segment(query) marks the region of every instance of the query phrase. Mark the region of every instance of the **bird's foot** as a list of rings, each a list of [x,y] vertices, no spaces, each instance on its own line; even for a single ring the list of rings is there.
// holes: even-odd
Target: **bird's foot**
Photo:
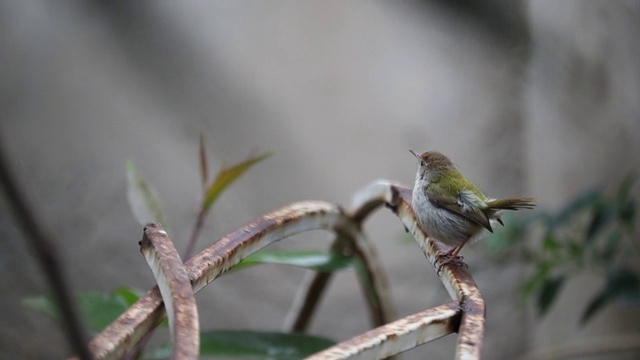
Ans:
[[[437,264],[437,271],[438,277],[441,272],[443,267],[448,264],[452,264],[458,266],[468,268],[467,264],[463,262],[463,256],[458,255],[455,247],[450,250],[445,252],[441,251],[438,251],[435,256],[435,264]]]

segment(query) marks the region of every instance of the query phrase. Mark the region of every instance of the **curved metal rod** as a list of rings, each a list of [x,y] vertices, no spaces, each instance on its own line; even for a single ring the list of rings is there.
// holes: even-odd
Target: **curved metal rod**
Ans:
[[[456,359],[479,359],[484,331],[485,311],[484,301],[478,288],[467,269],[451,263],[443,266],[440,273],[440,278],[452,299],[458,302],[457,308],[459,313],[452,314],[448,321],[460,315],[459,326],[450,329],[449,333],[455,331],[459,333],[456,350]],[[412,233],[427,258],[437,271],[438,267],[436,254],[440,251],[446,251],[445,246],[429,237],[417,224],[411,205],[411,190],[398,184],[383,180],[380,180],[366,187],[354,196],[350,214],[355,221],[361,221],[377,208],[384,204],[398,216],[407,230]],[[341,359],[358,356],[360,358],[364,352],[367,359],[391,356],[424,343],[417,334],[397,328],[399,337],[387,335],[383,341],[377,341],[378,331],[386,333],[387,326],[369,331],[318,354],[333,354],[334,349]],[[398,321],[406,321],[405,326],[416,327],[422,320],[414,314]],[[413,342],[413,346],[405,346],[407,341]],[[459,323],[453,320],[452,324]],[[446,335],[439,332],[440,336]]]
[[[366,332],[346,341],[306,358],[306,360],[345,359],[356,357],[360,359],[385,359],[425,343],[445,336],[455,331],[458,325],[460,314],[459,303],[451,302],[410,315],[388,324]]]
[[[245,257],[261,248],[286,237],[309,230],[324,229],[352,239],[354,244],[362,244],[366,254],[370,246],[361,234],[360,223],[374,210],[384,204],[399,217],[407,230],[411,232],[430,262],[437,268],[436,252],[446,250],[443,245],[432,240],[418,227],[411,206],[411,191],[399,185],[385,181],[378,181],[357,194],[354,199],[351,211],[346,215],[338,206],[323,202],[305,202],[295,203],[264,215],[226,236],[187,262],[185,266],[195,292],[225,272]],[[143,335],[158,324],[164,316],[164,308],[158,287],[150,291],[91,342],[90,347],[95,357],[99,359],[118,358],[138,342]],[[458,312],[459,316],[457,358],[479,358],[484,328],[484,303],[475,283],[466,268],[448,264],[442,268],[441,279],[452,298],[458,301]],[[400,330],[400,338],[393,337],[381,342],[381,348],[374,341],[358,351],[356,343],[347,341],[345,346],[355,346],[353,351],[390,356],[423,343],[416,340],[415,331]],[[402,320],[410,327],[424,320],[410,316]],[[414,345],[409,347],[395,346],[413,338]],[[447,321],[455,324],[458,315],[452,315]],[[384,282],[373,284],[378,287],[384,287]],[[362,335],[375,334],[376,329]]]
[[[337,206],[323,201],[308,201],[294,203],[261,216],[219,240],[184,264],[195,293],[247,256],[274,242],[305,231],[321,229],[332,231],[353,238],[355,243],[360,237],[360,228]],[[96,359],[117,359],[130,350],[144,335],[158,324],[164,316],[164,309],[158,287],[154,287],[90,342],[89,346]]]
[[[145,226],[143,238],[140,242],[140,249],[153,273],[159,288],[168,316],[169,325],[172,336],[172,359],[197,359],[199,352],[199,324],[197,307],[190,281],[181,259],[172,242],[159,224],[152,223]]]
[[[283,331],[290,332],[304,332],[308,327],[312,317],[318,305],[320,297],[325,290],[333,273],[319,272],[309,272],[305,276],[297,291],[292,304],[286,316],[282,326]],[[391,199],[390,203],[397,203],[398,194],[382,194],[386,191],[393,191],[392,185],[396,187],[402,187],[402,185],[384,180],[379,180],[357,194],[349,209],[345,211],[346,215],[361,227],[365,219],[375,210],[387,202],[387,199]],[[379,268],[377,257],[370,242],[365,240],[361,243],[371,248],[372,253],[368,258],[366,253],[361,257],[367,270],[367,275],[374,281],[382,282],[376,287],[386,289],[386,275]],[[378,313],[372,312],[371,317],[373,326],[381,326],[395,318],[391,300],[387,290],[379,293],[385,298],[380,303],[384,306]],[[345,240],[338,235],[331,245],[331,251],[342,252],[345,247]],[[370,309],[375,309],[375,304],[370,304]],[[355,245],[361,247],[363,245]]]

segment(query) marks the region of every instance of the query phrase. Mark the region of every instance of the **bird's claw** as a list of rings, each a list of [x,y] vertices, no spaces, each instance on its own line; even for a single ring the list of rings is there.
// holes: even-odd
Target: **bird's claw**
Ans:
[[[443,267],[448,264],[452,264],[461,267],[469,268],[467,264],[463,262],[463,256],[453,255],[454,249],[446,252],[438,251],[435,256],[435,264],[438,264],[437,269],[437,275],[440,276]]]

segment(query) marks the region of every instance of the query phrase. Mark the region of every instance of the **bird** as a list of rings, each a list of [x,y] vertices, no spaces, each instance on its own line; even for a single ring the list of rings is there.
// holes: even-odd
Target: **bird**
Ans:
[[[536,199],[526,197],[499,199],[493,199],[486,196],[471,182],[465,177],[448,157],[437,151],[429,151],[419,154],[412,150],[408,150],[419,160],[412,196],[411,205],[421,228],[430,236],[452,248],[445,252],[439,251],[436,255],[436,259],[440,264],[438,271],[445,265],[452,262],[465,266],[459,253],[464,246],[471,240],[481,235],[484,229],[493,232],[492,222],[505,226],[500,213],[505,210],[533,209],[536,204]]]

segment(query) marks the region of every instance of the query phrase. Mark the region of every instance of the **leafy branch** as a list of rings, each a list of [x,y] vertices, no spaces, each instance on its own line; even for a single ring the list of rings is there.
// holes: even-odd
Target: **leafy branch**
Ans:
[[[488,252],[498,261],[506,259],[533,265],[533,273],[529,275],[522,287],[522,292],[525,299],[535,298],[537,308],[540,315],[547,313],[571,276],[582,273],[591,272],[604,277],[605,285],[588,303],[583,311],[580,322],[584,324],[609,303],[640,305],[640,276],[633,265],[640,255],[640,244],[636,227],[637,217],[637,200],[630,195],[632,187],[636,181],[636,176],[630,175],[619,186],[616,193],[612,195],[600,188],[591,189],[578,196],[557,212],[539,211],[527,217],[521,218],[512,217],[487,240]],[[525,244],[521,241],[529,231],[537,235],[532,243]]]

